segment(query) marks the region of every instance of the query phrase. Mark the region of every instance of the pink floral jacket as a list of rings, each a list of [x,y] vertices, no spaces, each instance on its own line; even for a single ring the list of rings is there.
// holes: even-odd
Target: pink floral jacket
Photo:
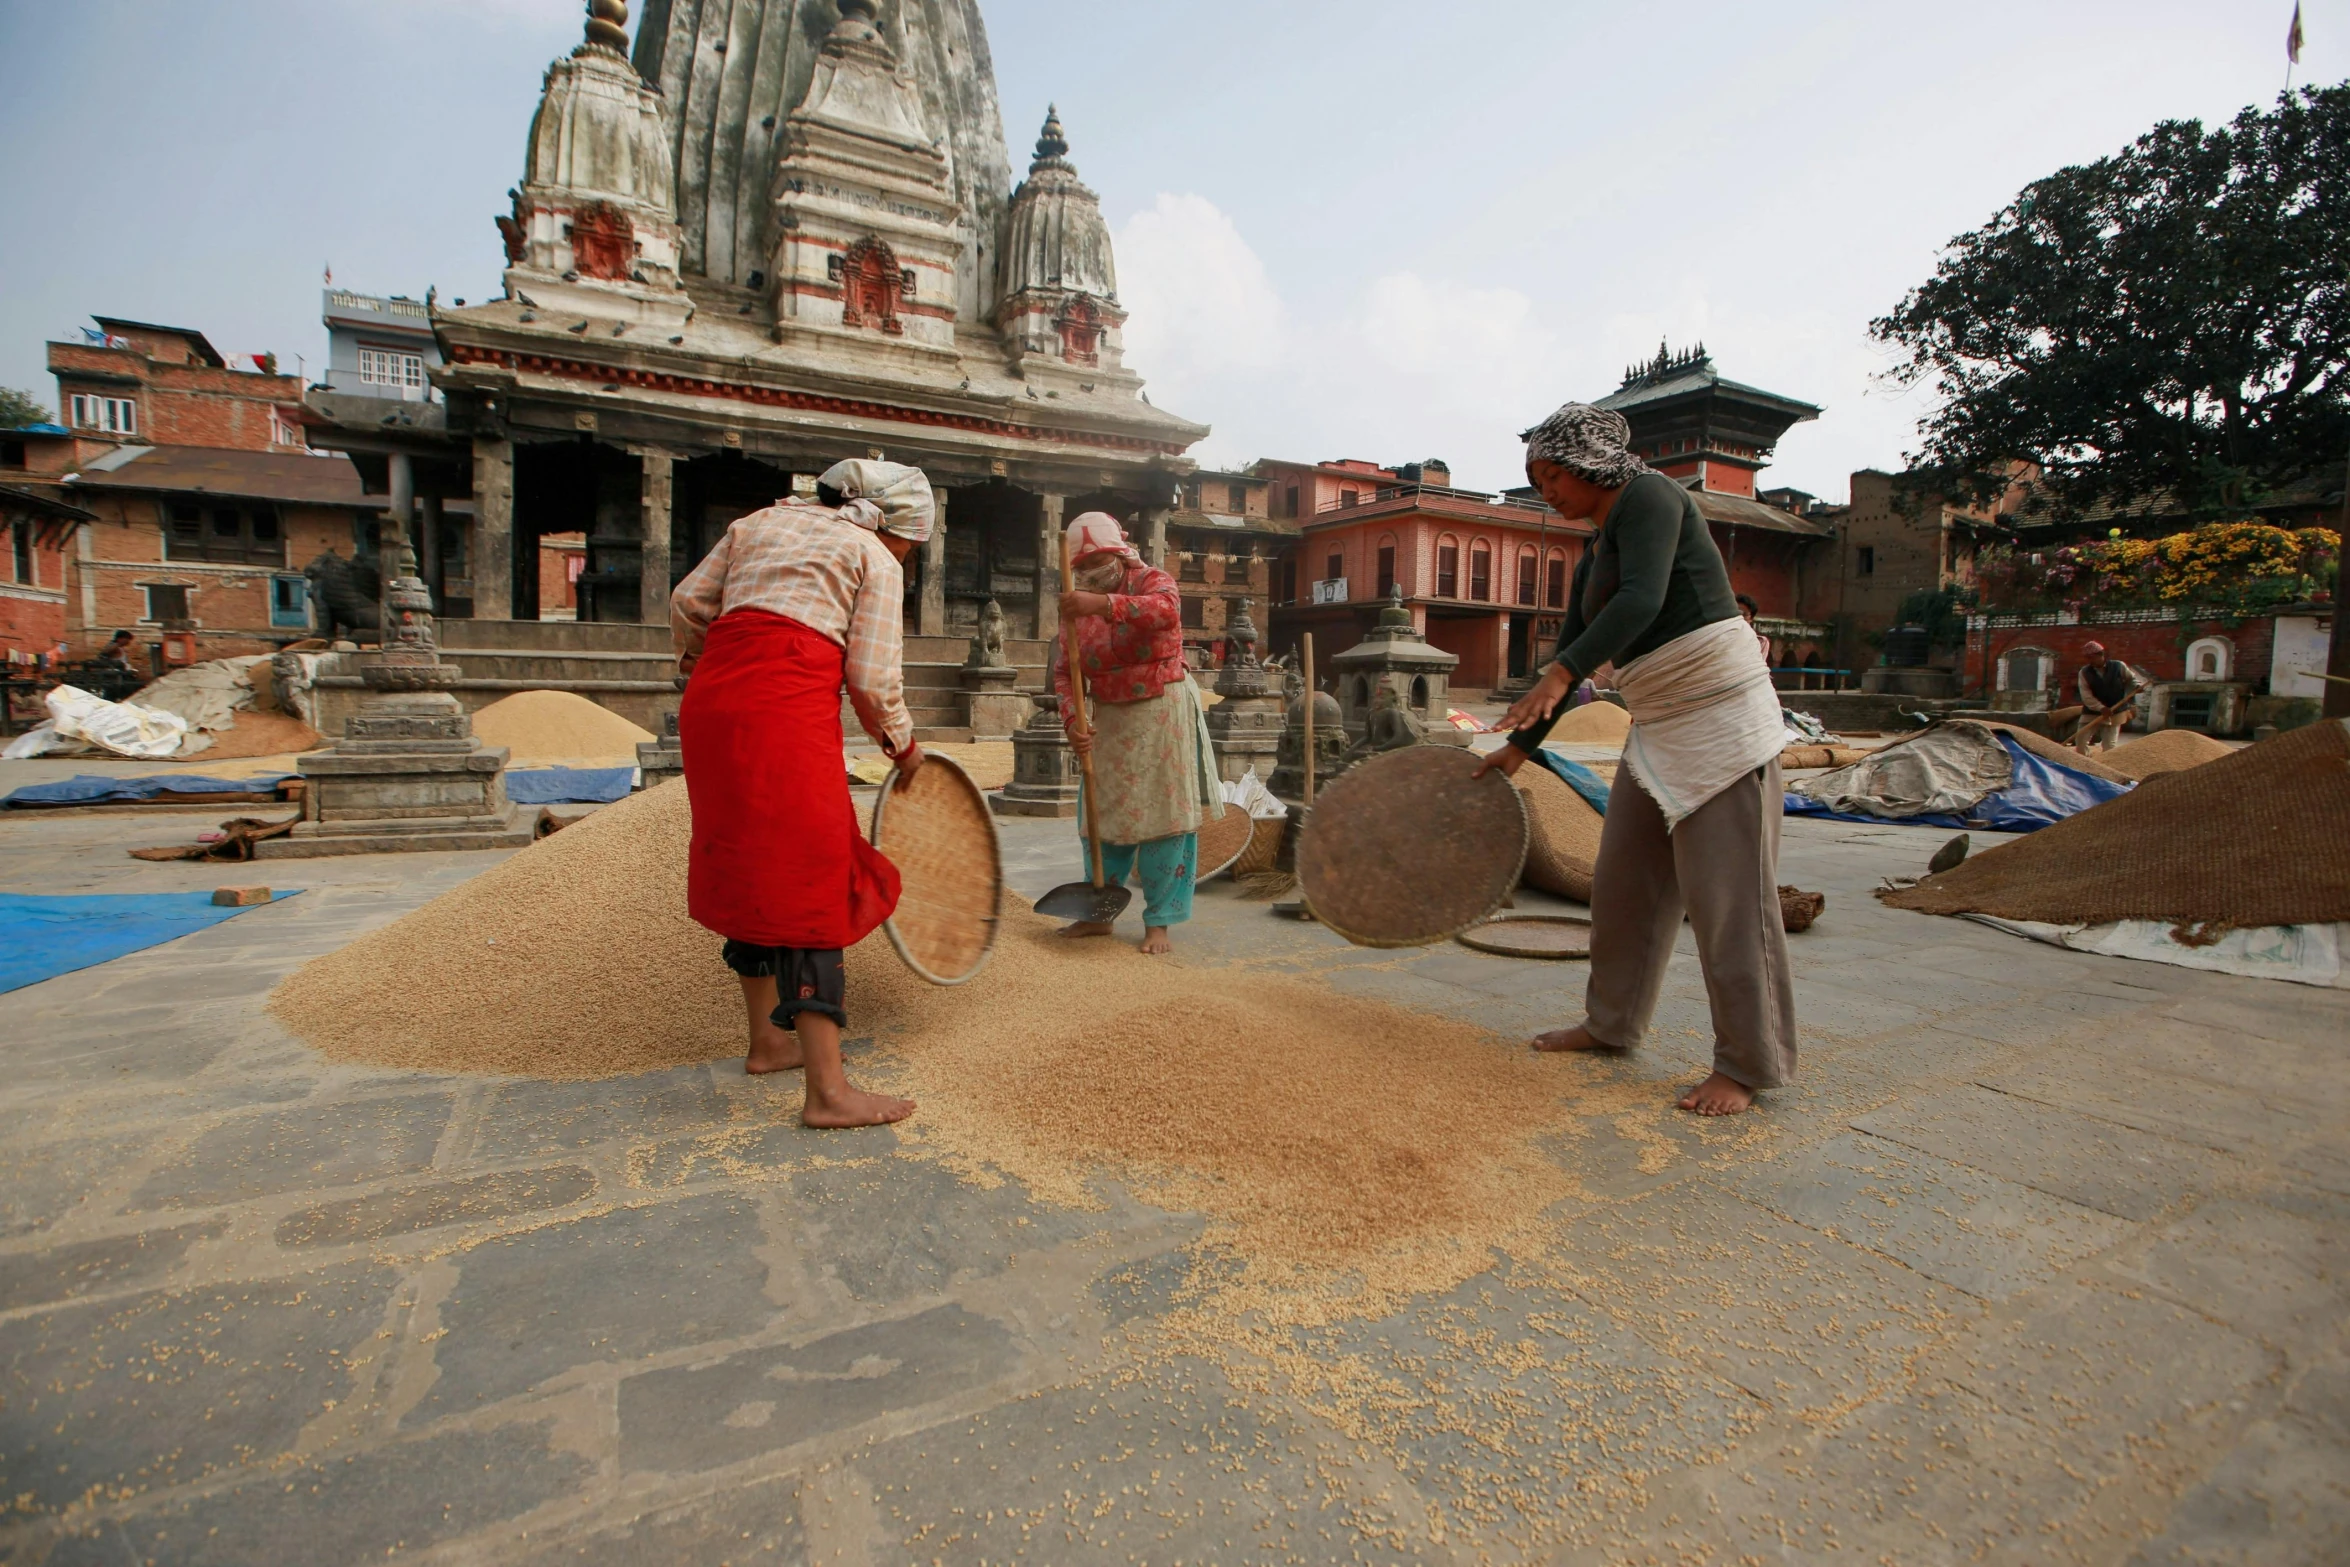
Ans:
[[[1185,673],[1179,591],[1173,578],[1159,569],[1143,565],[1129,567],[1121,591],[1109,595],[1110,613],[1105,617],[1086,617],[1077,621],[1079,653],[1090,698],[1103,702],[1126,703],[1154,698]],[[1063,637],[1055,637],[1051,675],[1065,715],[1073,710]]]

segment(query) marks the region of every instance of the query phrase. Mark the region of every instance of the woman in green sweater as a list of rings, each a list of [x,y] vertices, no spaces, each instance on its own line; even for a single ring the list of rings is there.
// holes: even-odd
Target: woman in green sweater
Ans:
[[[1690,493],[1629,453],[1627,422],[1616,412],[1570,402],[1526,435],[1528,478],[1563,517],[1590,519],[1599,531],[1576,571],[1555,659],[1505,717],[1512,738],[1485,763],[1512,775],[1537,750],[1568,694],[1591,672],[1611,662],[1633,721],[1604,822],[1591,899],[1592,944],[1584,1023],[1537,1037],[1538,1050],[1633,1049],[1648,1030],[1684,914],[1693,928],[1715,1032],[1714,1073],[1679,1099],[1680,1108],[1707,1115],[1737,1114],[1793,1074],[1796,1052],[1793,998],[1776,892],[1784,725],[1767,666],[1738,606],[1722,560]]]

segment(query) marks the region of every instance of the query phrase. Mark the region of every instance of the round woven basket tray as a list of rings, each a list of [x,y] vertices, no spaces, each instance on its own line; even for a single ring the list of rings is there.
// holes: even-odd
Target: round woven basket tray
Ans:
[[[1589,958],[1591,929],[1588,919],[1550,915],[1516,915],[1489,920],[1461,932],[1454,939],[1475,950],[1507,956],[1556,960]]]
[[[1248,850],[1253,836],[1254,824],[1246,812],[1237,806],[1227,805],[1222,818],[1201,821],[1197,834],[1196,881],[1203,882],[1231,870]]]
[[[900,902],[883,928],[897,953],[920,978],[939,985],[958,985],[983,968],[995,942],[1003,881],[996,827],[983,795],[962,767],[947,757],[930,753],[908,787],[894,769],[885,779],[873,808],[871,841],[898,869],[901,879]]]
[[[1319,795],[1302,831],[1296,853],[1297,875],[1306,901],[1317,919],[1356,945],[1383,947],[1419,946],[1442,941],[1498,912],[1518,880],[1528,846],[1528,818],[1518,793],[1498,770],[1475,777],[1480,758],[1464,748],[1428,744],[1378,755],[1347,771]]]

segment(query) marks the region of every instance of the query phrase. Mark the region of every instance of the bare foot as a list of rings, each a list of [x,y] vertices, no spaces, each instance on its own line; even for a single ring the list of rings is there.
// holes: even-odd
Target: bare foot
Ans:
[[[1064,927],[1058,934],[1063,937],[1077,938],[1107,936],[1113,933],[1114,927],[1111,923],[1092,921],[1079,921]]]
[[[1745,1112],[1752,1107],[1755,1095],[1752,1089],[1717,1071],[1676,1101],[1677,1108],[1705,1116],[1723,1116]]]
[[[1531,1048],[1541,1052],[1553,1052],[1607,1050],[1612,1048],[1592,1035],[1586,1027],[1579,1025],[1571,1029],[1553,1030],[1537,1035],[1531,1042]]]
[[[909,1117],[916,1107],[914,1101],[856,1089],[851,1087],[836,1095],[820,1099],[813,1092],[805,1098],[801,1115],[802,1123],[808,1127],[828,1129],[860,1127],[893,1123]]]
[[[800,1069],[804,1063],[803,1051],[795,1033],[770,1027],[754,1037],[745,1061],[745,1072],[751,1076]]]
[[[1161,926],[1149,926],[1138,949],[1141,954],[1148,956],[1166,955],[1173,950],[1167,927]]]

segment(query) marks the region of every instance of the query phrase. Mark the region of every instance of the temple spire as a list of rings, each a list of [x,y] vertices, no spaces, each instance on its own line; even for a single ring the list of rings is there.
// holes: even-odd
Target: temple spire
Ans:
[[[587,0],[587,19],[582,49],[600,46],[625,54],[629,43],[626,29],[627,7],[624,0]]]
[[[1035,147],[1035,155],[1038,162],[1065,157],[1069,149],[1062,126],[1057,114],[1057,106],[1048,105],[1048,112]]]

